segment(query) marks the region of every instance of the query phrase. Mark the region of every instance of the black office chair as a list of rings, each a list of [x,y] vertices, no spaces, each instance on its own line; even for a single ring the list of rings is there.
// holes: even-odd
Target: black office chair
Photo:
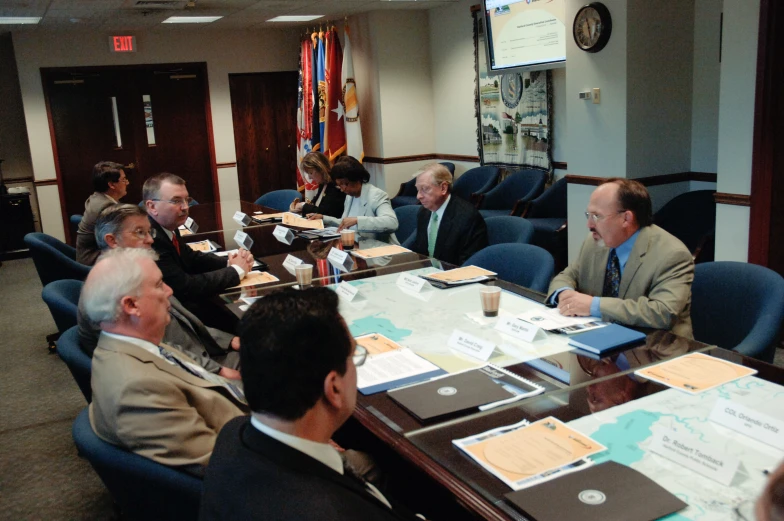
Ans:
[[[511,173],[499,183],[496,187],[480,196],[478,207],[484,218],[493,216],[506,215],[520,216],[528,202],[537,197],[543,192],[548,175],[545,171],[533,169],[522,169]]]
[[[546,292],[554,274],[554,262],[552,256],[545,250],[534,245],[513,243],[488,246],[473,255],[462,265],[466,266],[474,265],[497,273],[499,279],[503,280],[544,293]]]
[[[74,326],[65,331],[59,338],[58,343],[57,354],[65,363],[72,375],[88,404],[91,402],[91,358],[80,349],[79,342],[78,327]]]
[[[82,281],[65,279],[63,280],[53,281],[45,286],[42,291],[42,298],[47,305],[58,328],[58,330],[61,334],[77,324],[77,312],[79,297],[84,284]]]
[[[124,518],[135,520],[194,520],[198,518],[203,480],[194,476],[164,465],[101,440],[94,432],[89,421],[88,409],[84,408],[73,424],[72,435],[80,456],[84,457],[97,473],[119,507]]]
[[[292,201],[296,199],[302,200],[302,194],[296,190],[284,189],[269,192],[263,195],[256,200],[254,204],[275,209],[281,211],[289,211]]]
[[[672,199],[654,214],[654,223],[681,240],[692,253],[695,263],[714,261],[714,243],[716,219],[716,205],[713,190],[699,190],[681,194]]]

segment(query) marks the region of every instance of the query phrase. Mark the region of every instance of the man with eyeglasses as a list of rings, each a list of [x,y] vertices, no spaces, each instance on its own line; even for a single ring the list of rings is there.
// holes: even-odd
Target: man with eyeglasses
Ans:
[[[129,182],[121,164],[109,161],[101,161],[93,167],[92,179],[94,192],[85,202],[85,209],[78,227],[76,241],[76,261],[92,267],[101,251],[95,242],[94,227],[95,222],[102,210],[108,206],[115,204],[126,195]]]
[[[173,296],[169,299],[171,306],[169,310],[171,320],[165,330],[163,341],[168,345],[186,354],[207,371],[232,379],[239,379],[239,338],[229,333],[216,329],[207,327]],[[151,227],[145,210],[137,205],[117,204],[105,208],[95,222],[96,241],[102,253],[117,248],[132,248],[151,249],[155,232]],[[87,320],[82,306],[78,307],[77,318],[80,348],[91,358],[98,342],[100,328]]]
[[[641,183],[633,180],[613,178],[600,185],[591,196],[586,214],[589,233],[576,260],[551,281],[547,303],[558,306],[561,313],[567,316],[592,316],[608,321],[640,328],[668,330],[684,338],[693,338],[690,314],[691,286],[694,274],[694,265],[691,253],[680,240],[653,224],[651,200],[647,190]]]
[[[327,288],[311,288],[303,291],[286,290],[269,295],[253,304],[243,317],[240,326],[244,389],[252,417],[236,418],[225,425],[219,434],[205,478],[200,515],[200,521],[244,519],[309,520],[394,520],[417,519],[389,501],[379,490],[362,479],[350,464],[350,451],[340,452],[330,442],[331,437],[354,412],[357,392],[357,366],[363,363],[367,352],[356,344],[338,310],[338,296]]]
[[[184,224],[188,216],[190,198],[184,180],[174,174],[162,173],[145,181],[143,188],[143,198],[152,227],[156,234],[153,247],[159,255],[158,265],[162,272],[166,283],[172,288],[175,296],[204,322],[216,326],[224,325],[219,321],[220,313],[208,300],[231,287],[237,286],[253,266],[253,258],[249,251],[242,249],[235,255],[231,255],[227,258],[208,253],[194,251],[186,244],[180,242],[179,226]]]

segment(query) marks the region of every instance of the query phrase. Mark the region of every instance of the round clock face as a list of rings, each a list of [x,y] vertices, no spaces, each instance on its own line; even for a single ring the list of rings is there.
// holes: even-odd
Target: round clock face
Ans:
[[[611,20],[609,12],[603,4],[597,3],[592,3],[581,8],[576,15],[573,26],[573,34],[575,42],[580,49],[589,52],[597,52],[603,48],[609,39],[611,28]]]

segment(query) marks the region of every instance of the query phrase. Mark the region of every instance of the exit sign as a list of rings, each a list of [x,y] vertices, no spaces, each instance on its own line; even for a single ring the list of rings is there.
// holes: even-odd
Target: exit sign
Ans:
[[[111,52],[120,53],[137,52],[136,36],[125,36],[110,36],[110,48]]]

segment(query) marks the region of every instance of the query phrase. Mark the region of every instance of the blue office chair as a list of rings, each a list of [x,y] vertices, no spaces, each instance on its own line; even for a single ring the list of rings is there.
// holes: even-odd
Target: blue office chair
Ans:
[[[560,271],[566,266],[568,259],[567,214],[567,183],[566,178],[562,178],[554,183],[537,198],[529,202],[522,214],[533,226],[534,232],[531,243],[547,250],[553,255],[556,263],[556,272]]]
[[[455,164],[451,162],[440,162],[440,164],[446,167],[452,175],[453,176],[454,176],[455,168]]]
[[[65,331],[59,338],[58,343],[57,354],[65,363],[72,375],[88,404],[91,402],[91,357],[81,350],[79,343],[78,327],[74,326]]]
[[[546,293],[554,272],[554,262],[552,256],[544,249],[528,244],[515,244],[501,244],[489,246],[472,255],[463,265],[475,265],[497,273],[499,279],[503,280],[544,293]]]
[[[654,223],[681,240],[692,253],[696,262],[710,262],[714,260],[714,243],[716,220],[716,205],[713,190],[699,190],[681,194],[672,199],[654,214]]]
[[[84,283],[82,281],[65,279],[63,280],[53,281],[45,286],[42,291],[42,297],[49,309],[60,333],[64,332],[77,324],[77,310],[80,293]]]
[[[391,200],[391,204],[394,209],[404,206],[411,205],[419,205],[420,203],[417,198],[416,177],[415,177],[401,184],[398,193]]]
[[[784,314],[784,279],[777,273],[762,266],[741,262],[722,261],[702,263],[695,266],[695,273],[692,289],[691,312],[694,336],[696,340],[728,349],[772,363]]]
[[[409,248],[413,243],[416,237],[417,221],[417,215],[422,206],[419,205],[408,205],[394,208],[398,221],[398,228],[395,235],[400,238],[402,246]]]
[[[452,188],[452,194],[474,204],[476,203],[479,196],[492,189],[498,181],[501,171],[499,167],[491,166],[483,166],[470,169],[455,179]]]
[[[533,236],[534,232],[533,226],[525,219],[519,217],[507,216],[495,216],[486,218],[485,222],[487,226],[488,240],[489,245],[512,243],[529,244]]]
[[[281,211],[288,211],[294,199],[302,200],[302,194],[296,190],[284,189],[269,192],[263,195],[256,200],[254,204],[275,209]]]
[[[82,218],[82,214],[74,214],[69,217],[70,230],[71,234],[72,243],[75,244],[76,236],[77,235],[78,227],[81,222]]]
[[[521,215],[527,203],[542,194],[548,175],[545,171],[533,169],[522,169],[511,173],[499,183],[496,187],[480,196],[479,206],[480,212],[485,218],[500,215]]]
[[[123,514],[124,518],[139,520],[194,520],[198,518],[203,480],[194,476],[164,465],[101,440],[93,431],[89,421],[88,409],[84,408],[77,417],[72,427],[72,435],[79,454],[87,460],[99,476]]]
[[[53,281],[62,279],[85,280],[90,268],[75,261],[76,252],[74,248],[47,234],[34,232],[26,234],[24,240],[31,253],[37,271],[43,287]]]

